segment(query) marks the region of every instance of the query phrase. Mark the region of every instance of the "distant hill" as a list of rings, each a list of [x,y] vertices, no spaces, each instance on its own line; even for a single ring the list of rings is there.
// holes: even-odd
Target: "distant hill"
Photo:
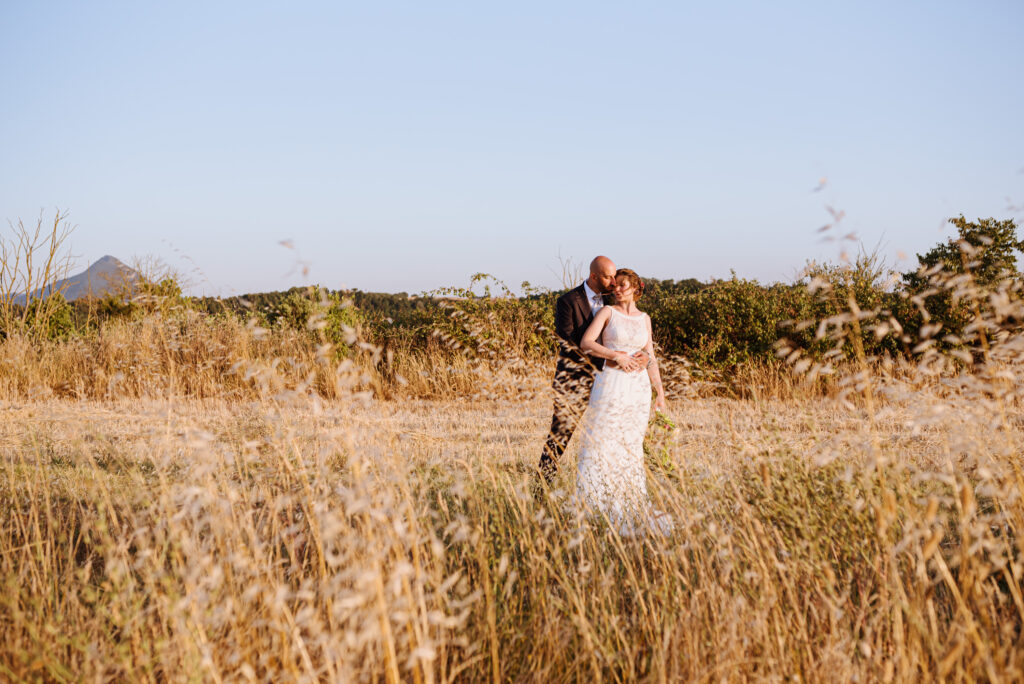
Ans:
[[[113,256],[106,255],[91,265],[83,272],[59,281],[50,287],[36,291],[30,296],[34,298],[56,291],[62,291],[66,300],[71,301],[84,298],[101,298],[110,293],[132,288],[140,280],[140,274]],[[20,305],[24,304],[26,298],[22,295],[14,301]]]

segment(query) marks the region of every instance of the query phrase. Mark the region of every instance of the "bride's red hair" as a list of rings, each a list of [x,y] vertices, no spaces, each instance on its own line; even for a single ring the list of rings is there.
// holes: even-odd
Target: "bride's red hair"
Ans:
[[[616,279],[623,277],[627,278],[631,285],[634,291],[634,301],[638,301],[642,296],[644,289],[644,284],[643,282],[636,272],[628,268],[621,268],[616,271]]]

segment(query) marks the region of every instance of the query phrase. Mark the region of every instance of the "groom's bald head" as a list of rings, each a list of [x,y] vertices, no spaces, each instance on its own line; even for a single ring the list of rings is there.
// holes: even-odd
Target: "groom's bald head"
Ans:
[[[604,294],[611,292],[615,285],[616,266],[612,260],[605,256],[598,256],[590,263],[590,274],[587,281],[588,284],[593,291]]]

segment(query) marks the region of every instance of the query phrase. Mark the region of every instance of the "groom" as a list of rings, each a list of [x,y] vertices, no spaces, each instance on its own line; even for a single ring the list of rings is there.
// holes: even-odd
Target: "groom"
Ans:
[[[596,314],[605,305],[605,297],[609,296],[615,287],[616,266],[608,257],[598,256],[591,262],[589,276],[584,283],[558,298],[555,313],[555,330],[559,338],[559,353],[553,387],[555,391],[554,407],[549,434],[541,455],[539,469],[549,486],[558,468],[557,463],[576,428],[587,405],[594,380],[594,374],[603,368],[604,360],[588,356],[579,347],[584,333]],[[637,357],[623,361],[631,370],[647,364],[646,355],[641,352]]]

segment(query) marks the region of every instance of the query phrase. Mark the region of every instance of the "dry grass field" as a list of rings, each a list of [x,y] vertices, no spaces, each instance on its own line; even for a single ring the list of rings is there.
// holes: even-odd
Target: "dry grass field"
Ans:
[[[677,397],[671,407],[675,428],[651,427],[648,464],[652,496],[678,523],[670,536],[627,539],[565,507],[565,492],[574,487],[575,444],[570,447],[555,493],[537,497],[532,474],[549,419],[550,399],[545,393],[517,400],[377,400],[358,394],[325,400],[298,393],[273,399],[6,400],[0,409],[0,679],[15,681],[670,681],[807,680],[811,681],[1020,680],[1024,675],[1024,603],[1021,596],[1024,516],[1024,420],[1014,401],[967,384],[937,383],[924,388],[878,382],[874,407],[828,399],[753,400]]]
[[[6,305],[0,349],[0,681],[252,682],[661,681],[1021,681],[1024,675],[1024,280],[1013,278],[978,284],[965,258],[979,249],[961,242],[963,271],[922,270],[930,290],[906,298],[921,318],[913,337],[882,305],[858,305],[852,286],[857,269],[835,270],[836,284],[815,284],[839,306],[835,315],[799,322],[817,349],[780,339],[771,358],[738,365],[728,377],[680,358],[661,359],[673,421],[652,422],[645,448],[651,498],[676,522],[669,534],[622,538],[599,515],[570,506],[577,444],[571,444],[553,491],[540,487],[535,468],[550,417],[552,357],[527,309],[515,299],[467,299],[425,345],[381,348],[343,324],[339,340],[324,336],[330,301],[297,329],[202,313],[176,297],[142,301],[131,313],[56,335],[45,316]],[[870,343],[892,338],[902,351],[875,353]],[[934,296],[946,318],[935,323],[923,305]]]

